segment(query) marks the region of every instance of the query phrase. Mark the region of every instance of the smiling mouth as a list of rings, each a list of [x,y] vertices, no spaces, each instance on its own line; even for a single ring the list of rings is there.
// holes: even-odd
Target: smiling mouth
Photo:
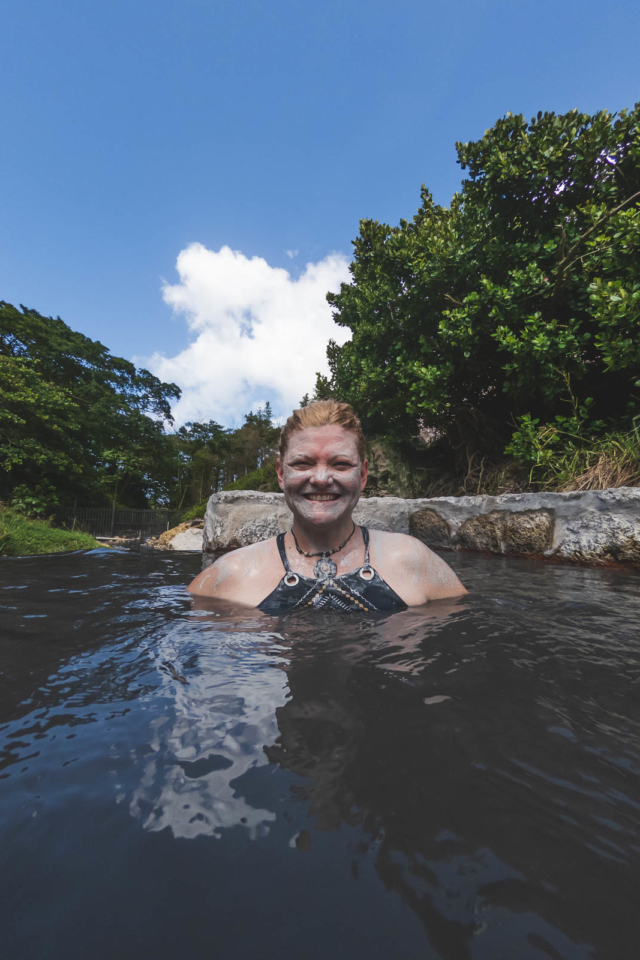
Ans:
[[[316,501],[334,501],[340,498],[338,494],[326,494],[308,493],[304,495],[306,499]]]

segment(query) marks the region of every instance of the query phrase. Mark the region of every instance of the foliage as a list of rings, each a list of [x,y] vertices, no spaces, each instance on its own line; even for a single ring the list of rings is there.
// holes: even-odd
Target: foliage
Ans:
[[[222,490],[259,490],[267,492],[279,492],[280,488],[278,483],[275,466],[275,462],[269,462],[266,465],[248,473],[234,481],[224,486]]]
[[[207,497],[198,503],[194,504],[181,515],[181,523],[187,522],[191,520],[205,516],[207,506],[209,497]]]
[[[48,521],[37,519],[29,519],[12,510],[0,510],[0,556],[22,556],[38,554],[47,554],[80,550],[94,549],[100,546],[94,538],[79,531],[71,532],[54,528]]]
[[[190,421],[168,436],[168,447],[169,453],[166,464],[168,493],[170,505],[181,511],[185,503],[191,504],[202,501],[206,494],[218,489],[223,478],[228,444],[227,430],[212,420],[205,423]]]
[[[585,421],[579,417],[567,418],[558,415],[551,424],[540,425],[538,420],[526,415],[520,418],[519,427],[506,449],[528,470],[528,484],[541,489],[587,489],[640,484],[640,437],[637,427],[627,433],[609,433],[599,436],[585,433]]]
[[[271,480],[270,468],[275,478],[274,462],[279,429],[273,425],[271,408],[268,402],[265,408],[245,415],[243,424],[235,429],[225,429],[213,421],[206,424],[189,422],[169,437],[172,452],[171,503],[179,509],[189,505],[183,516],[183,521],[203,514],[191,511],[207,501],[210,494],[221,489],[255,489]],[[239,487],[234,485],[241,482],[246,485]]]
[[[430,495],[435,478],[430,470],[424,464],[418,444],[403,443],[399,444],[391,443],[387,438],[367,438],[366,451],[369,466],[367,483],[364,495],[368,497],[377,496],[390,496],[406,498],[412,498]],[[436,472],[441,478],[441,471]]]
[[[576,449],[614,431],[628,432],[640,409],[640,108],[618,114],[540,113],[528,123],[520,116],[505,116],[477,142],[457,144],[458,162],[469,175],[447,209],[437,205],[423,185],[420,208],[413,219],[392,227],[369,220],[362,220],[351,267],[352,282],[328,297],[337,323],[352,330],[352,339],[343,345],[329,344],[330,379],[318,377],[316,397],[333,395],[352,402],[369,432],[397,439],[411,438],[427,427],[446,440],[459,467],[470,470],[484,455],[499,461],[507,444],[510,454],[532,464],[530,451],[538,444],[536,466],[548,462],[570,434]]]
[[[57,505],[115,503],[133,507],[160,506],[182,510],[205,500],[209,494],[267,465],[274,457],[279,431],[273,424],[270,405],[246,415],[240,427],[229,430],[213,421],[202,423],[193,421],[168,434],[164,428],[173,424],[169,400],[181,395],[176,385],[163,383],[147,371],[111,354],[103,345],[71,330],[64,322],[0,301],[0,495],[26,516],[42,516]]]
[[[143,507],[156,488],[156,465],[165,455],[164,423],[171,423],[170,399],[180,395],[176,385],[163,383],[147,371],[111,354],[103,345],[71,330],[61,319],[48,318],[23,307],[19,310],[0,300],[0,496],[28,497],[48,508],[58,503],[99,502],[115,496],[122,503]]]
[[[49,490],[44,501],[38,493],[32,493],[26,485],[22,484],[12,490],[11,507],[17,512],[28,518],[36,518],[44,516],[47,511],[47,507],[52,501],[56,502],[55,494]]]
[[[235,472],[235,477],[228,476],[225,480],[225,484],[233,482],[243,475],[261,468],[274,459],[280,432],[279,428],[273,425],[271,408],[268,402],[264,409],[259,409],[255,414],[251,412],[245,416],[245,422],[241,427],[231,432],[230,455],[230,462],[231,472]]]

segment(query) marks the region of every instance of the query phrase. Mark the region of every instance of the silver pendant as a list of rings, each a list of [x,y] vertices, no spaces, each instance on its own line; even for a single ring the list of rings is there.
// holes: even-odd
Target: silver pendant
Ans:
[[[337,566],[334,561],[325,557],[323,557],[314,564],[314,575],[319,580],[324,580],[332,578],[337,574]]]

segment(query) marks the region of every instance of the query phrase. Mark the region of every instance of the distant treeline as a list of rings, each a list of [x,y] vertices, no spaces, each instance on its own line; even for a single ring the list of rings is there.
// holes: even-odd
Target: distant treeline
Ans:
[[[164,383],[147,371],[113,355],[102,344],[72,330],[63,321],[0,301],[0,500],[31,514],[46,514],[58,505],[95,505],[110,503],[134,507],[162,506],[184,510],[226,485],[234,485],[249,473],[260,471],[255,482],[270,487],[274,482],[273,454],[279,431],[273,426],[270,407],[247,414],[239,429],[227,429],[216,423],[188,423],[174,431],[170,403],[181,395],[177,385]]]

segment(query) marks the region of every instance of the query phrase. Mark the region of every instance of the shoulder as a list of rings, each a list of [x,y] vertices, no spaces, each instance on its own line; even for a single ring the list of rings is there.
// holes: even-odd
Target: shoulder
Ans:
[[[271,580],[280,580],[281,572],[274,561],[278,558],[276,538],[274,537],[229,552],[221,556],[194,579],[187,589],[192,594],[240,601],[250,606],[255,606],[268,594]]]
[[[380,552],[392,557],[402,564],[414,564],[418,562],[429,562],[431,558],[439,559],[435,553],[421,541],[412,536],[400,533],[375,530],[370,530],[371,551]]]
[[[373,565],[379,572],[409,604],[426,602],[430,600],[461,596],[467,592],[456,575],[447,563],[421,541],[414,537],[405,534],[371,530],[371,560]]]

